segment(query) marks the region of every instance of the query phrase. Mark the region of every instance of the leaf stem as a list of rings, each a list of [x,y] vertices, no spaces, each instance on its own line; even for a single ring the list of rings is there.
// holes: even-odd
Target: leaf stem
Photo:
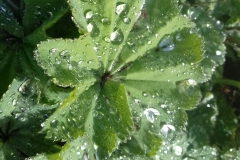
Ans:
[[[230,85],[238,88],[239,90],[240,88],[240,82],[238,81],[233,80],[229,79],[215,79],[214,82],[222,84]]]

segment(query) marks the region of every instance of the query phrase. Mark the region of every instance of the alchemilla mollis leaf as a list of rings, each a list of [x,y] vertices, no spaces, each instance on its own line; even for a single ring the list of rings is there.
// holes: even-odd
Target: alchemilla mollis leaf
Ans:
[[[137,142],[136,148],[140,148],[139,155],[144,155],[150,157],[155,155],[161,144],[161,137],[167,136],[169,131],[184,130],[187,120],[184,110],[193,109],[200,99],[201,95],[197,83],[206,81],[202,69],[198,64],[203,59],[202,38],[196,34],[191,33],[191,28],[195,26],[185,17],[179,14],[180,8],[175,0],[134,0],[130,1],[122,0],[111,1],[103,0],[68,0],[73,16],[73,20],[80,29],[85,31],[78,39],[54,39],[42,42],[38,46],[36,53],[36,59],[38,63],[52,79],[55,84],[66,87],[73,87],[74,89],[51,116],[43,124],[43,131],[47,132],[47,138],[65,141],[71,146],[78,139],[83,142],[79,143],[84,146],[79,155],[93,157],[100,159],[108,157],[118,152],[114,152],[120,144],[132,145],[131,139]]]

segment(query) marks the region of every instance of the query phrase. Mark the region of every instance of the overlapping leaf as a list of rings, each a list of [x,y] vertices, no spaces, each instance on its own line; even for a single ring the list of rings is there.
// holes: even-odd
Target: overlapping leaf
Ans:
[[[46,152],[47,153],[51,153],[59,151],[60,146],[51,141],[45,139],[45,134],[39,134],[41,127],[41,123],[52,113],[56,106],[46,106],[37,104],[38,96],[38,91],[37,82],[33,79],[28,79],[23,81],[21,80],[14,80],[11,86],[8,91],[4,96],[4,98],[0,103],[0,155],[1,159],[5,160],[12,159],[16,160],[23,159],[27,158],[27,157],[36,155],[36,153]]]
[[[70,0],[69,3],[71,7],[74,21],[81,30],[85,30],[85,34],[76,40],[64,39],[49,40],[39,44],[36,52],[38,64],[44,69],[46,74],[52,77],[53,82],[61,86],[70,86],[75,88],[54,113],[44,124],[44,130],[49,138],[71,142],[80,137],[86,142],[89,149],[84,149],[90,157],[102,158],[111,155],[118,145],[131,137],[135,140],[145,156],[154,156],[161,143],[159,128],[160,124],[165,125],[163,131],[165,135],[167,123],[174,123],[174,128],[185,129],[186,115],[183,109],[192,109],[201,97],[197,83],[206,80],[200,67],[195,65],[202,60],[202,38],[195,34],[192,34],[190,29],[194,25],[188,19],[178,14],[180,9],[177,5],[177,1],[171,0],[130,1],[84,0],[80,1]],[[164,115],[170,120],[164,120],[158,115]]]

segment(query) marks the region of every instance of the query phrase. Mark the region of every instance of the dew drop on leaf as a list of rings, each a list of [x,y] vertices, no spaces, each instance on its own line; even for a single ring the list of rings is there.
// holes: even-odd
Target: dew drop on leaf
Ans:
[[[149,122],[153,123],[155,120],[157,115],[158,117],[160,115],[159,111],[153,108],[146,108],[148,109],[144,110],[144,114]]]
[[[52,120],[51,125],[51,127],[56,128],[58,125],[58,121],[54,120]]]
[[[59,55],[62,59],[66,59],[70,57],[68,54],[68,50],[62,50],[59,54]]]
[[[115,31],[111,33],[110,37],[110,41],[114,44],[119,44],[123,41],[124,37],[122,32],[121,29],[116,29]]]
[[[53,48],[49,50],[49,54],[52,55],[58,50],[55,48]]]
[[[126,24],[130,24],[131,23],[131,19],[127,17],[126,16],[123,20],[124,23]]]
[[[163,125],[163,126],[160,130],[161,134],[162,133],[166,138],[167,136],[168,135],[170,131],[175,131],[176,130],[174,126],[172,125],[167,124]]]
[[[115,11],[116,14],[120,16],[120,15],[127,14],[127,7],[125,3],[120,3],[118,4],[117,5]]]
[[[109,19],[105,17],[101,19],[102,24],[105,25],[109,25],[111,23]]]
[[[182,147],[178,146],[173,146],[172,149],[173,153],[178,156],[181,156],[183,151]]]
[[[94,13],[92,10],[87,10],[85,13],[85,14],[86,19],[91,19],[93,17]]]
[[[146,97],[149,95],[145,92],[142,92],[142,94],[145,98]]]
[[[175,48],[175,44],[173,42],[173,37],[170,35],[165,35],[161,40],[159,44],[159,49],[163,51],[170,51],[174,49]]]
[[[98,36],[100,32],[99,29],[96,24],[92,23],[89,23],[87,26],[87,30],[90,34],[92,37]]]

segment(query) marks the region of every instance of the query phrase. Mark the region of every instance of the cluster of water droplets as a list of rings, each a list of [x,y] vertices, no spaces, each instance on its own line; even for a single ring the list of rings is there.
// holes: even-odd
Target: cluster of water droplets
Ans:
[[[34,18],[37,20],[45,20],[49,19],[53,17],[53,14],[51,10],[56,8],[52,8],[51,4],[50,3],[46,3],[46,5],[41,7],[42,6],[38,6],[38,5],[34,7]]]

